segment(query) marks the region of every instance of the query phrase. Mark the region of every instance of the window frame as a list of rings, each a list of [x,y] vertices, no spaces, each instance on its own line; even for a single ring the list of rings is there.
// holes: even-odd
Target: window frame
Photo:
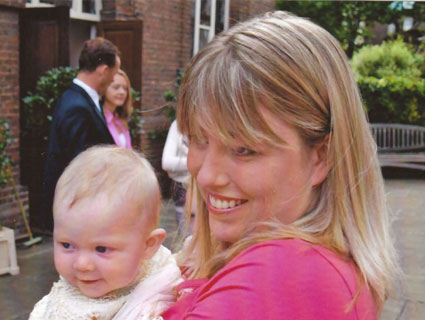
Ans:
[[[208,31],[208,42],[212,40],[215,35],[216,13],[216,4],[217,0],[211,0],[210,13],[210,25],[205,25],[201,24],[200,20],[201,16],[201,0],[195,0],[195,16],[194,31],[193,52],[194,56],[199,50],[200,38],[200,31],[204,30]],[[230,0],[224,0],[224,30],[227,30],[229,27],[229,18],[230,4]]]

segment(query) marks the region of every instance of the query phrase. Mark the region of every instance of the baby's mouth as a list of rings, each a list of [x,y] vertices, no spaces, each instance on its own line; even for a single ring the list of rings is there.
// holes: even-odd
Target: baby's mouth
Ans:
[[[91,284],[96,282],[97,281],[99,280],[82,280],[80,279],[79,281],[86,284]]]
[[[215,197],[211,195],[209,195],[209,201],[212,207],[214,207],[216,209],[222,209],[220,210],[227,209],[231,209],[235,207],[239,206],[244,203],[248,201],[247,200],[239,199],[220,199]]]

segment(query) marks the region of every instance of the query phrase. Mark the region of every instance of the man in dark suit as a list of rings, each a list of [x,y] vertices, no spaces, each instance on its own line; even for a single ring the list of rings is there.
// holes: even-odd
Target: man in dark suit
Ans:
[[[47,230],[53,231],[52,208],[54,192],[58,180],[65,168],[74,157],[89,147],[98,144],[114,144],[114,141],[108,129],[99,100],[112,80],[115,74],[120,68],[119,50],[108,40],[101,38],[95,38],[85,42],[79,58],[79,71],[71,86],[62,94],[55,107],[50,131],[46,164],[43,182],[43,196],[41,208],[45,226]]]

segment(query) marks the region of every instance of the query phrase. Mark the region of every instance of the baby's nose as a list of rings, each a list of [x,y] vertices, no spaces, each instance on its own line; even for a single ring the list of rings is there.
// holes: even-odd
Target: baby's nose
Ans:
[[[94,270],[94,264],[91,258],[90,259],[90,254],[86,253],[79,253],[75,261],[73,266],[74,268],[75,269],[79,271],[85,272]]]

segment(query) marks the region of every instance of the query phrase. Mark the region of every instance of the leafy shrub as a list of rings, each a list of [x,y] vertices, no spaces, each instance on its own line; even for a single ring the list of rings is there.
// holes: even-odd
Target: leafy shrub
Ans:
[[[33,138],[35,137],[41,137],[45,140],[47,140],[54,107],[61,94],[71,85],[73,79],[77,74],[77,70],[70,67],[58,67],[50,70],[38,80],[34,93],[28,92],[27,96],[23,98],[23,114],[24,124],[22,130],[23,137],[29,136]]]
[[[354,71],[358,76],[382,78],[390,76],[397,76],[415,78],[420,78],[422,73],[420,68],[424,63],[424,57],[418,54],[415,54],[409,46],[401,40],[395,40],[397,41],[385,42],[381,45],[367,46],[363,47],[354,55],[351,63]]]
[[[386,42],[381,45],[369,46],[364,47],[354,54],[353,58],[351,63],[371,122],[383,122],[425,125],[425,84],[424,71],[425,61],[424,57],[413,52],[411,48],[400,40],[390,42]]]

